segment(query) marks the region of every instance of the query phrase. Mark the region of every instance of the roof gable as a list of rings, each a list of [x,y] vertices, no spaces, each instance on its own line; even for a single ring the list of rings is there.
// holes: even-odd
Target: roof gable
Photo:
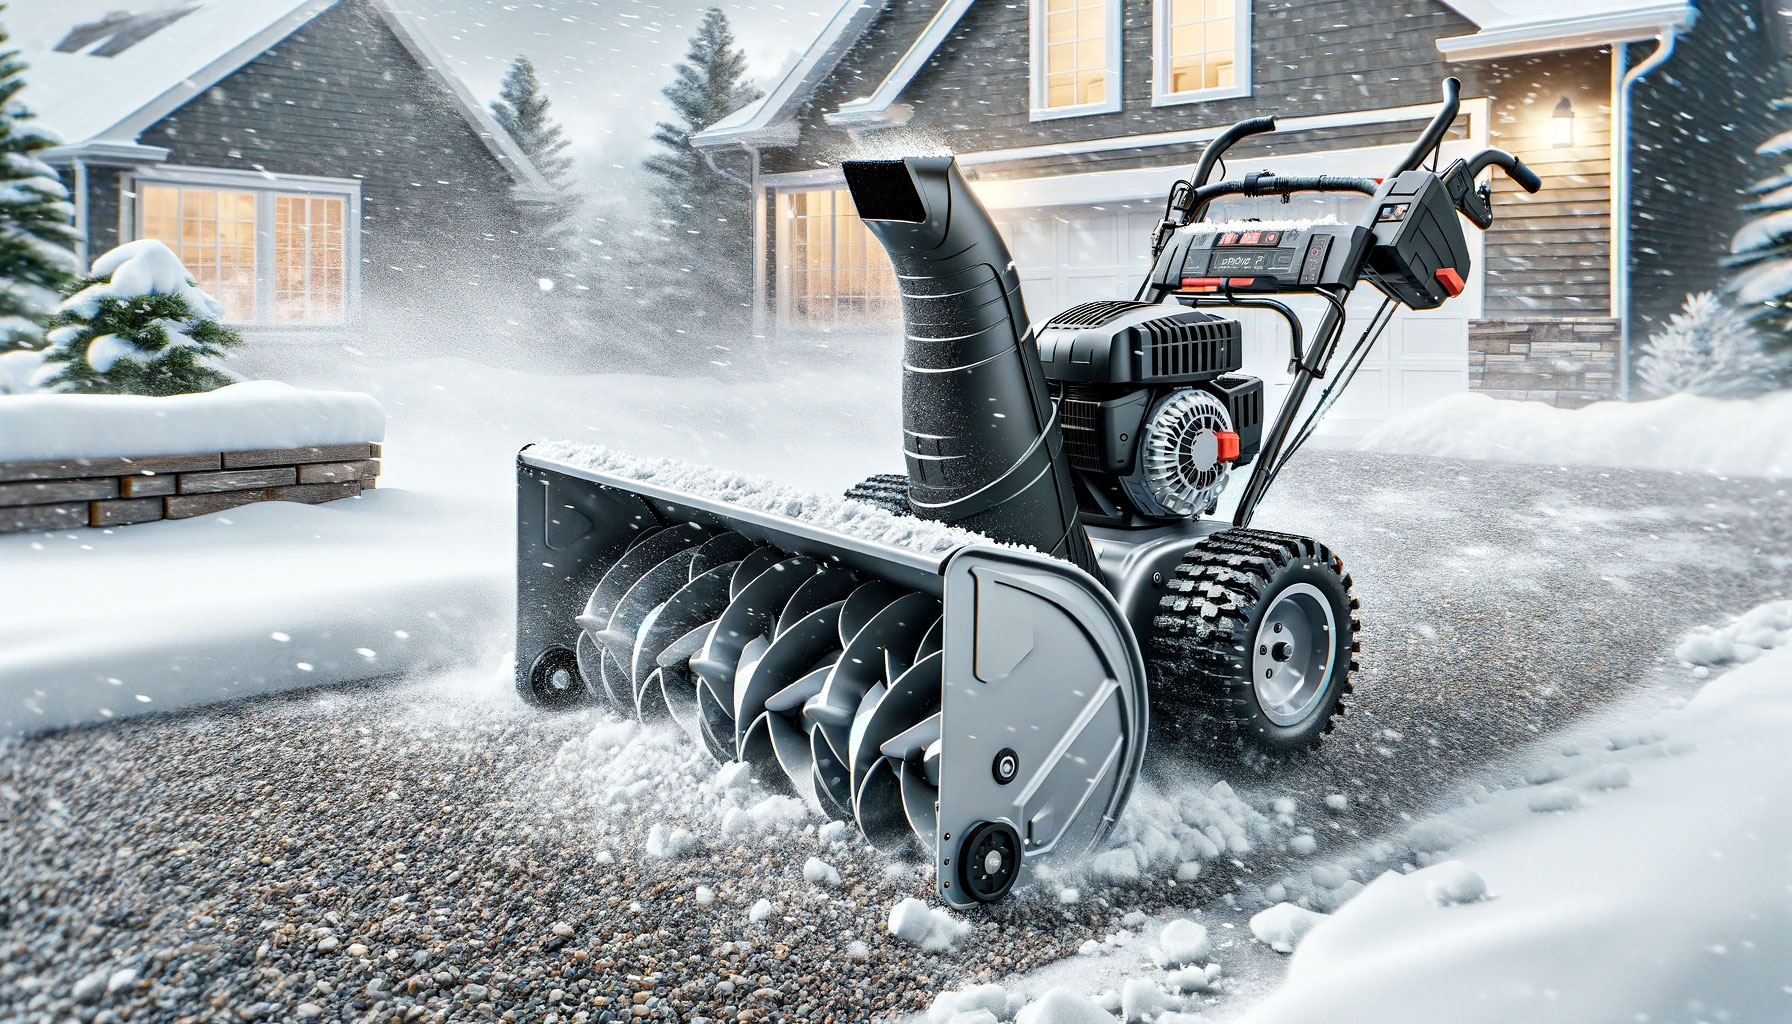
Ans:
[[[58,0],[10,6],[1,18],[28,67],[22,100],[42,126],[60,136],[68,153],[144,161],[164,158],[165,152],[135,145],[139,135],[344,0],[136,0],[134,7],[120,7],[133,0]],[[369,0],[412,58],[455,100],[460,113],[495,158],[521,186],[545,188],[538,171],[433,50],[385,0]]]

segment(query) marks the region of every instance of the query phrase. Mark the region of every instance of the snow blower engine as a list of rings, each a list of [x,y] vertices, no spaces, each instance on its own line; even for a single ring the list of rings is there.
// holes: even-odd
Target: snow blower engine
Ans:
[[[1219,743],[1281,759],[1314,748],[1342,714],[1357,650],[1357,604],[1340,557],[1315,539],[1249,528],[1259,500],[1349,382],[1398,306],[1431,310],[1461,293],[1471,265],[1460,216],[1483,229],[1492,223],[1489,186],[1476,180],[1495,164],[1531,193],[1541,182],[1511,154],[1492,148],[1437,172],[1423,168],[1458,115],[1458,83],[1447,81],[1443,109],[1385,179],[1260,173],[1209,183],[1220,157],[1242,138],[1275,131],[1273,117],[1235,124],[1207,146],[1192,177],[1175,185],[1152,241],[1153,268],[1131,300],[1082,303],[1030,328],[1006,244],[950,158],[847,162],[843,173],[860,217],[887,250],[900,283],[905,341],[901,384],[907,473],[871,477],[830,515],[804,515],[774,501],[729,501],[675,473],[557,445],[529,446],[518,457],[517,687],[527,701],[554,708],[595,698],[626,714],[674,720],[717,759],[753,762],[762,783],[785,786],[817,810],[854,823],[872,845],[932,857],[940,896],[957,908],[1002,899],[1028,865],[1087,855],[1106,839],[1153,744]],[[1303,191],[1368,196],[1360,222],[1207,222],[1208,207],[1223,196],[1284,197]],[[1290,382],[1273,421],[1266,422],[1264,382],[1243,372],[1239,308],[1267,310],[1290,325]],[[1336,360],[1350,292],[1365,279],[1386,297],[1341,361]],[[1280,295],[1323,299],[1311,332]],[[1212,519],[1236,474],[1249,469],[1228,520]],[[1331,377],[1313,404],[1308,389]]]

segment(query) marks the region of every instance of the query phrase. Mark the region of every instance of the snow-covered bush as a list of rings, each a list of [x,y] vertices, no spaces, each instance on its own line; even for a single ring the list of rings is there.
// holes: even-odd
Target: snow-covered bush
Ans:
[[[1685,393],[1714,396],[1742,394],[1770,387],[1777,363],[1764,354],[1762,340],[1745,316],[1723,303],[1711,292],[1688,295],[1681,312],[1672,316],[1662,330],[1649,338],[1639,355],[1638,374],[1649,390],[1658,395]]]
[[[43,364],[46,353],[42,350],[20,348],[10,351],[0,351],[0,396],[32,394],[38,390],[37,383],[43,376]]]
[[[51,320],[46,368],[57,371],[42,383],[49,389],[75,393],[169,395],[208,391],[230,384],[234,378],[210,363],[241,343],[239,335],[221,325],[222,306],[200,288],[180,260],[166,245],[150,238],[123,244],[94,262],[92,277],[77,281]]]
[[[0,27],[0,351],[41,344],[44,322],[55,305],[58,293],[78,268],[74,253],[73,204],[55,171],[37,156],[58,141],[52,134],[31,124],[31,114],[19,101],[26,66],[17,59],[17,52],[5,50],[7,35]]]

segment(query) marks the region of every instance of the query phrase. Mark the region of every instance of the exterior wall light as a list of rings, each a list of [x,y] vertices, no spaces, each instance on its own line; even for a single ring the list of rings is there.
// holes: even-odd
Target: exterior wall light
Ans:
[[[1571,148],[1574,144],[1575,112],[1568,97],[1564,95],[1560,98],[1553,111],[1551,119],[1551,140],[1553,148]]]

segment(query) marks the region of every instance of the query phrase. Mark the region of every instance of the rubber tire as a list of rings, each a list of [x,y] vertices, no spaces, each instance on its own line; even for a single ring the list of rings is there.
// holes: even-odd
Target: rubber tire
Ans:
[[[897,515],[914,515],[908,500],[908,478],[902,474],[875,474],[844,492],[845,498],[876,506]]]
[[[1358,609],[1351,578],[1339,557],[1323,544],[1309,538],[1260,530],[1230,529],[1206,537],[1186,554],[1160,603],[1150,644],[1153,738],[1181,745],[1205,732],[1200,718],[1217,723],[1221,736],[1273,758],[1313,751],[1346,713],[1345,698],[1353,689],[1349,675],[1359,668],[1353,656],[1360,651]],[[1333,633],[1330,676],[1307,717],[1292,725],[1277,725],[1262,711],[1251,677],[1250,645],[1266,610],[1283,590],[1301,581],[1313,585],[1329,603],[1334,623],[1347,624]]]
[[[541,651],[526,674],[519,674],[517,688],[524,701],[532,706],[550,710],[561,710],[574,707],[585,702],[590,696],[580,674],[575,652],[559,645]],[[547,685],[547,678],[558,668],[570,672],[575,684],[558,691]]]

